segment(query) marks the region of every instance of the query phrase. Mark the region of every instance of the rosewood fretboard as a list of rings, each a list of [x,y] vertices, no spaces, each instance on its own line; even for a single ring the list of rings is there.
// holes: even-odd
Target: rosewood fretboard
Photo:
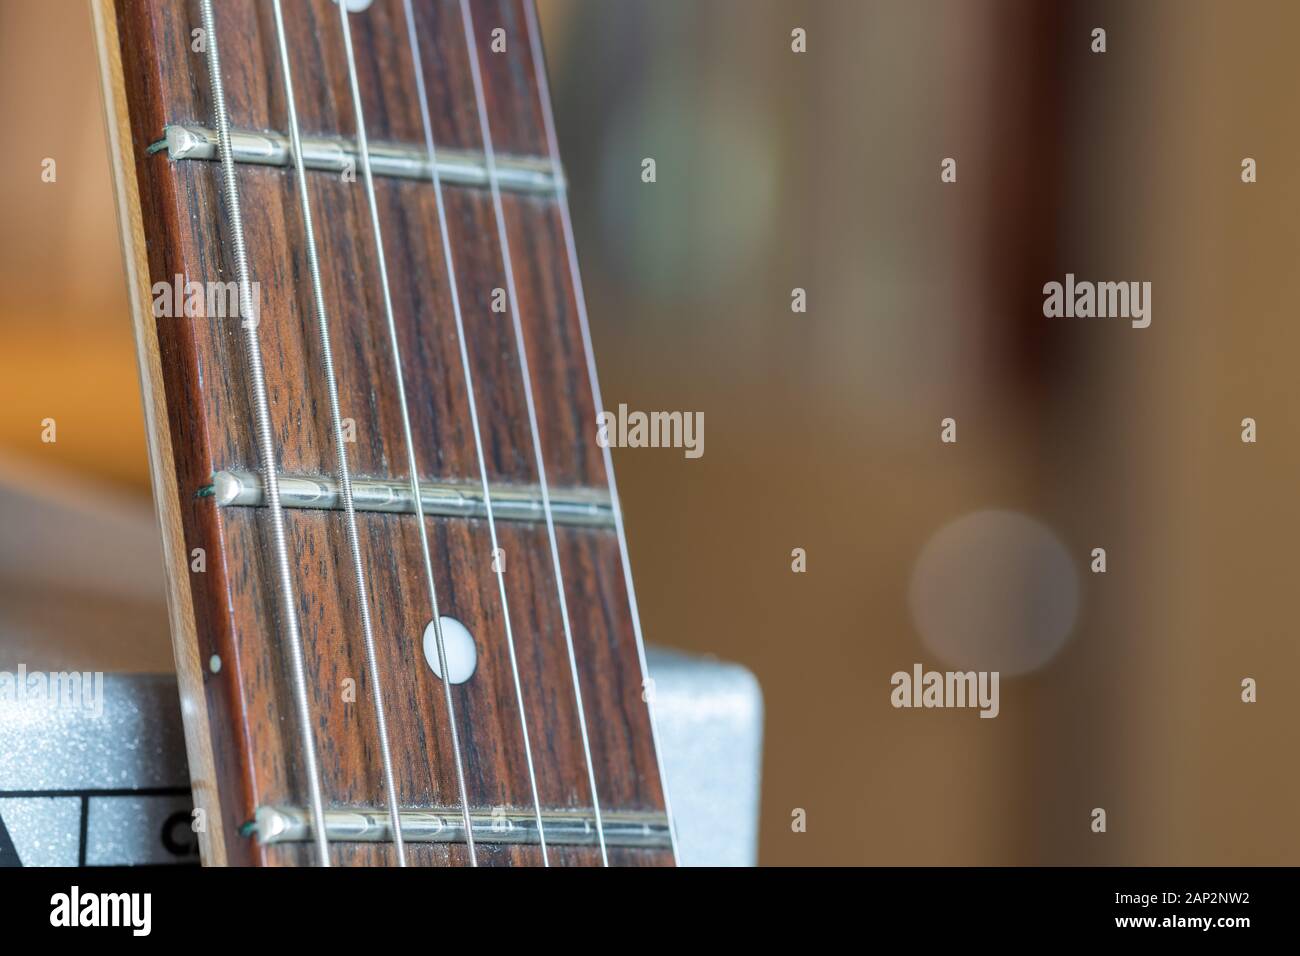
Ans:
[[[330,0],[284,0],[284,23],[296,94],[341,413],[356,429],[346,451],[359,489],[404,488],[411,478],[395,381],[404,381],[419,480],[434,489],[425,523],[440,611],[470,628],[478,650],[477,670],[452,693],[470,807],[504,825],[525,827],[535,809],[520,728],[527,722],[541,810],[586,819],[594,808],[550,544],[534,498],[539,479],[512,313],[500,310],[506,279],[461,8],[456,0],[417,0],[412,4],[434,141],[446,165],[441,186],[456,271],[449,276],[440,237],[436,189],[421,161],[426,145],[404,0],[379,0],[349,17],[401,362],[394,365],[364,176],[356,164],[357,124],[338,9]],[[260,807],[307,807],[307,788],[266,509],[250,476],[261,473],[243,332],[235,317],[154,315],[155,282],[229,282],[236,278],[226,184],[210,133],[216,121],[199,4],[185,0],[96,0],[114,140],[158,499],[171,573],[171,608],[197,804],[209,814],[202,847],[208,863],[303,864],[313,862],[313,844],[260,842],[247,825]],[[472,0],[472,20],[538,424],[537,434],[557,517],[554,526],[599,804],[609,820],[660,819],[665,809],[618,534],[615,530],[563,220],[535,59],[534,17],[519,0]],[[327,809],[370,809],[381,829],[388,804],[344,518],[327,493],[339,471],[315,314],[272,5],[262,0],[220,0],[215,18],[249,263],[260,297],[259,335],[303,647],[311,722]],[[408,496],[377,509],[357,505],[356,519],[387,714],[398,803],[406,810],[461,807],[443,687],[425,659],[421,638],[432,617],[417,524]],[[450,291],[459,289],[488,480],[517,511],[496,519],[523,703],[514,683],[487,521],[474,500],[440,507],[436,490],[477,488],[480,476]],[[335,864],[393,864],[391,842],[331,842]],[[540,863],[539,846],[476,840],[480,864]],[[553,825],[552,864],[599,864],[599,851]],[[459,842],[408,842],[413,864],[465,864],[466,847]],[[671,851],[663,847],[609,847],[610,863],[672,863]],[[237,498],[226,475],[245,475]]]

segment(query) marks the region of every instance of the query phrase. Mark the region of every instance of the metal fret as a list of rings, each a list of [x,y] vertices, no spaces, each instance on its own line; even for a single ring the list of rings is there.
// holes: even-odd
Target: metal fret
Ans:
[[[503,190],[550,196],[557,192],[557,181],[549,160],[544,157],[496,156],[496,177]],[[280,133],[232,130],[229,136],[234,162],[255,165],[288,167],[294,164],[289,136]],[[368,148],[373,175],[419,180],[431,182],[433,170],[425,147],[375,143]],[[219,158],[217,133],[205,127],[187,124],[165,126],[164,137],[149,148],[150,153],[166,151],[172,160],[215,160]],[[307,169],[339,173],[361,169],[356,140],[331,137],[302,137],[302,161]],[[438,173],[442,183],[485,188],[489,186],[488,170],[483,153],[439,148],[437,155]]]
[[[664,850],[672,845],[666,816],[662,813],[602,810],[605,843],[610,846]],[[539,841],[537,815],[534,811],[501,808],[471,810],[469,817],[475,841],[484,843],[536,845]],[[257,808],[254,820],[244,827],[245,836],[255,836],[262,845],[311,841],[311,815],[300,807],[265,806]],[[465,819],[460,809],[435,808],[431,809],[402,809],[399,814],[405,842],[460,843],[465,839]],[[329,842],[383,843],[392,840],[387,809],[326,810],[325,825]],[[586,846],[599,845],[594,813],[583,810],[547,810],[539,814],[547,844]]]
[[[556,523],[592,527],[613,527],[613,516],[609,496],[604,489],[571,488],[551,490],[550,507]],[[425,514],[450,517],[483,518],[487,513],[481,482],[420,482],[421,503]],[[279,476],[280,505],[285,508],[335,510],[343,508],[341,488],[332,476]],[[356,510],[398,514],[416,513],[408,479],[370,479],[352,478],[353,503]],[[221,471],[214,473],[212,484],[199,490],[199,496],[213,496],[220,507],[265,505],[264,487],[259,475],[237,471]],[[501,520],[537,522],[545,521],[545,509],[537,486],[490,485],[494,517]]]

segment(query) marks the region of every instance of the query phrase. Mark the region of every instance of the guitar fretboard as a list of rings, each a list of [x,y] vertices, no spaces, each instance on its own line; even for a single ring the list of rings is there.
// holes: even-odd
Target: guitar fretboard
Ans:
[[[138,282],[148,287],[148,315],[137,320],[144,350],[155,349],[165,441],[155,439],[155,492],[174,503],[172,607],[183,690],[204,713],[186,725],[197,799],[220,824],[206,851],[210,859],[262,863],[671,863],[671,820],[654,741],[653,704],[608,452],[595,441],[599,399],[534,11],[526,3],[380,0],[348,14],[334,4],[122,0],[115,19],[145,250]],[[257,839],[272,807],[291,814],[300,840]],[[457,839],[425,840],[433,813],[462,820]],[[512,842],[487,839],[502,819],[533,837]],[[246,497],[213,493],[234,475]],[[371,827],[365,840],[347,838],[358,818]]]

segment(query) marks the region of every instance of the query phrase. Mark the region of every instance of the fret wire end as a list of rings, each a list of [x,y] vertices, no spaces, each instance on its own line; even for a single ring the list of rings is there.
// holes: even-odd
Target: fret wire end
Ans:
[[[217,159],[217,134],[200,127],[190,127],[178,124],[166,124],[163,129],[163,137],[160,142],[150,147],[151,151],[167,150],[169,156],[172,160],[191,159]]]
[[[218,471],[213,473],[209,494],[214,497],[219,506],[229,506],[238,500],[245,489],[245,483],[240,476],[228,471]]]

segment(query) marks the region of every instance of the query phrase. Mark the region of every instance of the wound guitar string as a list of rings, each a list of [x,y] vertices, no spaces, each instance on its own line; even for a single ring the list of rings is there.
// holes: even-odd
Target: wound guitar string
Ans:
[[[378,262],[381,287],[393,361],[396,371],[395,384],[399,401],[412,495],[440,665],[468,855],[471,867],[478,865],[462,757],[437,595],[424,512],[419,485],[419,474],[402,366],[398,332],[394,316],[363,111],[346,2],[337,4],[340,15],[352,98],[357,127],[358,152],[361,163]]]
[[[399,867],[408,865],[401,828],[399,798],[394,781],[393,763],[370,609],[366,578],[361,552],[329,330],[329,319],[324,297],[306,177],[302,155],[301,135],[280,0],[273,0],[273,11],[286,100],[292,153],[295,167],[315,313],[319,332],[323,370],[328,394],[330,415],[338,464],[339,481],[345,519],[345,528],[351,556],[367,663],[377,722],[385,788],[394,843]]]
[[[609,866],[600,802],[598,797],[586,718],[584,709],[551,505],[525,341],[520,316],[510,249],[481,72],[478,50],[468,0],[461,0],[460,5],[465,34],[497,230],[505,275],[508,300],[515,336],[547,531],[569,661],[602,864]]]
[[[201,19],[207,38],[207,59],[231,237],[235,261],[246,353],[254,410],[256,438],[262,467],[280,600],[280,607],[290,661],[291,678],[309,793],[318,866],[328,867],[330,862],[318,763],[307,690],[302,642],[278,485],[278,466],[261,355],[260,337],[250,292],[249,270],[234,162],[230,142],[230,127],[224,92],[212,0],[200,0]]]
[[[453,253],[449,235],[444,200],[421,57],[411,0],[404,0],[405,14],[426,146],[429,156],[441,239],[451,298],[476,454],[492,549],[493,565],[496,576],[519,715],[539,842],[544,866],[550,866],[533,757],[504,578],[504,568],[496,559],[500,551],[477,410],[474,385],[468,354]]]
[[[548,151],[557,192],[556,198],[565,240],[565,252],[569,267],[594,407],[598,412],[605,407],[601,398],[582,283],[578,268],[577,253],[567,195],[567,184],[563,176],[538,21],[534,4],[525,1],[524,9]],[[653,685],[649,675],[643,635],[640,622],[620,501],[617,490],[610,447],[604,445],[602,452],[641,673],[653,744],[669,828],[674,862],[679,860],[677,832],[656,724]]]

